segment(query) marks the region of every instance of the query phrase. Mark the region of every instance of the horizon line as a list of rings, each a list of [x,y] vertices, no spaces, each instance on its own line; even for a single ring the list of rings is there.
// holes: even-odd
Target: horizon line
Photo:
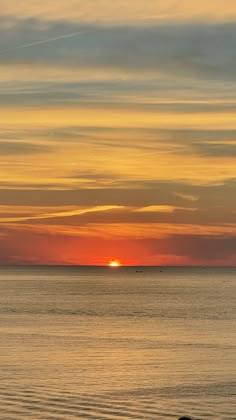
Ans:
[[[78,268],[108,268],[114,270],[125,268],[133,268],[137,267],[150,268],[236,268],[236,265],[145,265],[141,264],[129,265],[122,264],[118,266],[114,267],[112,267],[107,264],[50,264],[52,263],[46,264],[38,264],[20,263],[18,264],[0,264],[0,268],[3,267],[28,267],[32,268],[37,267],[49,267]]]

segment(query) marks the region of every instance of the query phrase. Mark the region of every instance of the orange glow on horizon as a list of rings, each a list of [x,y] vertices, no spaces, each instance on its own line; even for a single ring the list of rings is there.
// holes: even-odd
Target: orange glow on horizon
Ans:
[[[113,260],[109,262],[108,266],[111,267],[119,267],[121,265],[119,261],[117,260]]]

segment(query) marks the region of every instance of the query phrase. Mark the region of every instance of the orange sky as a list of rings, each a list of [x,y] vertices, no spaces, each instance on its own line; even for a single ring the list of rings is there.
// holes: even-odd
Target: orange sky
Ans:
[[[234,1],[228,0],[226,9],[222,1],[214,0],[196,2],[167,0],[145,2],[141,0],[135,2],[99,0],[56,2],[50,0],[44,3],[33,0],[25,0],[20,9],[14,0],[2,0],[0,14],[0,264],[108,264],[110,260],[117,259],[126,265],[236,265],[236,169],[235,54],[236,6]]]

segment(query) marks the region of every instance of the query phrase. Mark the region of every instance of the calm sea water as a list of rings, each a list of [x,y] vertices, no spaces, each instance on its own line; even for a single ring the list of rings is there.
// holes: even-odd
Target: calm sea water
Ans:
[[[64,268],[60,267],[42,268],[21,268],[0,268],[0,418],[5,420],[32,419],[54,420],[85,419],[176,419],[181,415],[190,415],[195,419],[236,420],[236,269],[230,268],[161,268],[143,268],[143,272],[136,272],[137,268]]]

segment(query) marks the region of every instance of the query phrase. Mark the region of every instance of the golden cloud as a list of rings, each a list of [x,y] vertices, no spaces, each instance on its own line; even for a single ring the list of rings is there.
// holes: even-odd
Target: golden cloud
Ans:
[[[135,4],[126,0],[118,0],[114,3],[109,0],[75,0],[69,3],[65,0],[56,1],[52,0],[43,3],[37,0],[25,0],[21,4],[20,9],[18,3],[14,0],[1,0],[1,15],[9,16],[10,15],[20,18],[25,18],[40,17],[40,19],[50,20],[59,19],[86,22],[117,23],[142,21],[147,22],[158,20],[165,21],[188,20],[217,20],[222,21],[235,19],[236,13],[236,7],[235,0],[227,0],[227,6],[220,0],[213,0],[193,2],[186,0],[158,0],[149,0],[148,2],[144,0],[136,0]]]

